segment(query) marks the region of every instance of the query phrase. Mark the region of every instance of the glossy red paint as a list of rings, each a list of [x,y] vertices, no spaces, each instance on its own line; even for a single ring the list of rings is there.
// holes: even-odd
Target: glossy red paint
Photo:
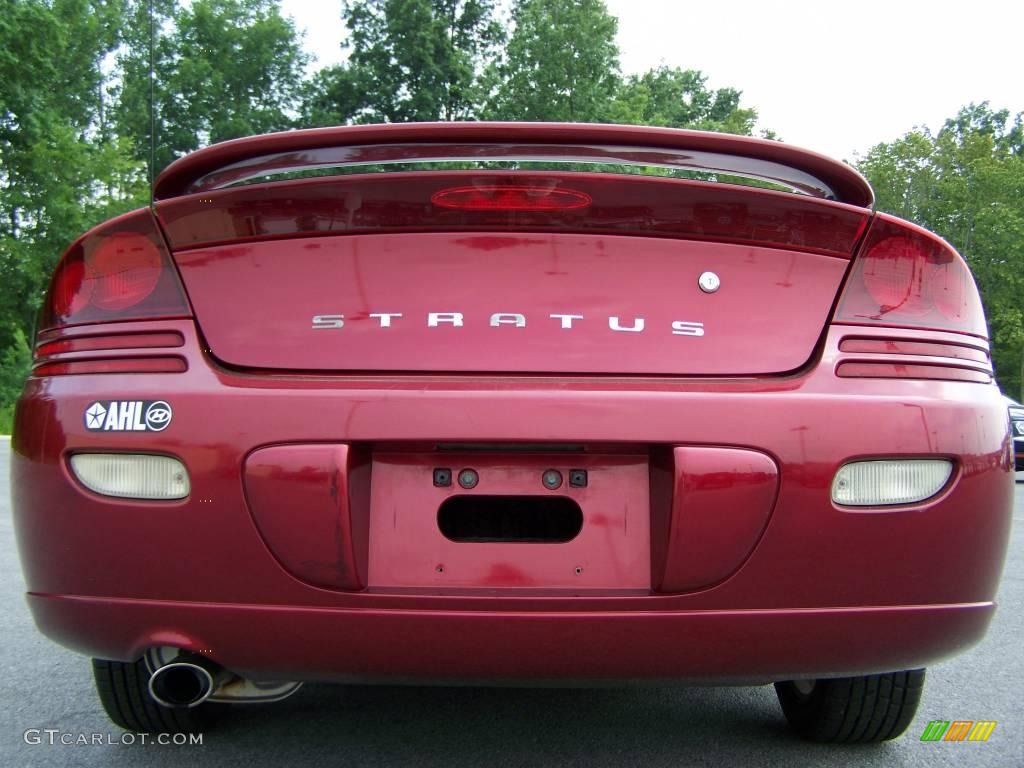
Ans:
[[[992,615],[1010,524],[1014,474],[1005,403],[990,378],[988,347],[974,315],[955,330],[919,318],[911,328],[871,317],[841,323],[831,312],[861,259],[858,244],[873,214],[838,203],[794,196],[792,226],[782,231],[747,228],[734,238],[690,223],[674,234],[639,235],[636,216],[616,232],[492,224],[491,231],[431,230],[433,211],[413,220],[422,231],[319,231],[329,187],[300,181],[209,193],[209,216],[195,197],[158,203],[174,259],[161,279],[180,276],[192,306],[110,322],[59,323],[40,337],[41,365],[180,357],[187,369],[176,373],[31,376],[18,405],[12,444],[13,517],[33,614],[45,634],[72,648],[104,659],[133,660],[152,645],[211,650],[212,660],[255,679],[658,680],[760,681],[910,669],[946,658],[980,640]],[[542,467],[587,468],[593,481],[586,489],[563,490],[584,512],[578,544],[451,543],[435,527],[438,505],[454,491],[427,486],[429,467],[494,469],[498,492],[519,494]],[[164,197],[285,151],[439,138],[482,142],[502,129],[484,126],[448,129],[396,127],[317,132],[231,143],[179,161],[160,182]],[[832,504],[829,490],[837,468],[856,458],[944,457],[956,464],[953,478],[937,496],[913,505],[850,509]],[[178,457],[190,471],[191,495],[176,502],[137,501],[94,495],[70,477],[69,457],[79,451],[158,453]],[[859,178],[787,147],[616,128],[516,128],[515,140],[651,142],[721,154],[732,148],[818,175],[866,204]],[[82,414],[96,400],[167,401],[174,417],[162,433],[87,431]],[[466,312],[463,327],[387,328],[370,314],[408,312],[410,320],[429,312]],[[739,196],[757,221],[781,223],[780,192],[742,190]],[[606,323],[603,331],[533,322],[577,307]],[[312,315],[343,313],[353,340],[332,347],[329,330],[312,330]],[[695,281],[710,257],[723,282],[717,294],[701,293]],[[288,188],[317,202],[308,223],[286,201]],[[705,336],[672,338],[672,320],[704,322]],[[614,331],[607,317],[649,320],[643,332]],[[814,211],[842,226],[835,240],[810,224]],[[698,183],[679,198],[712,202],[715,185]],[[528,325],[488,323],[491,313],[525,313]],[[573,582],[577,555],[592,558],[582,572],[588,583]],[[934,371],[961,371],[978,380],[930,378]],[[455,584],[426,568],[454,564]],[[180,347],[153,346],[152,339],[181,337]],[[725,221],[750,221],[728,205]],[[116,336],[116,348],[86,340]],[[245,205],[256,225],[242,232]]]
[[[651,127],[591,124],[446,122],[432,123],[351,126],[290,131],[228,141],[197,151],[172,163],[156,180],[154,195],[159,200],[196,192],[207,192],[219,186],[281,170],[364,163],[388,163],[417,159],[501,157],[548,158],[571,162],[578,154],[610,163],[628,161],[654,166],[676,154],[678,166],[729,173],[751,173],[788,182],[812,194],[827,195],[855,206],[870,207],[874,195],[867,181],[852,167],[822,155],[780,142],[726,134]],[[359,149],[371,150],[358,156]]]
[[[409,371],[749,375],[788,371],[801,367],[812,354],[849,263],[841,259],[748,246],[628,237],[544,234],[465,235],[421,234],[336,236],[206,248],[176,253],[181,274],[213,355],[222,363],[243,368],[309,371]],[[700,275],[710,269],[720,277],[721,289],[710,295],[697,286]]]
[[[244,476],[246,495],[251,513],[262,538],[282,566],[299,579],[317,586],[347,590],[360,590],[367,584],[368,508],[367,502],[369,471],[365,457],[348,445],[272,445],[255,451],[245,459]]]
[[[364,657],[339,655],[328,665],[302,654],[319,640],[297,640],[303,628],[345,627],[345,635],[383,622],[398,634],[378,636],[379,653],[401,657],[403,632],[418,632],[454,611],[468,621],[509,613],[534,628],[572,634],[608,622],[601,635],[670,626],[679,649],[658,662],[658,675],[673,667],[681,677],[705,674],[695,648],[712,626],[746,639],[747,651],[723,657],[715,672],[740,677],[770,676],[783,667],[810,673],[886,667],[896,659],[925,665],[977,640],[987,622],[1007,543],[1012,495],[1005,406],[994,387],[963,382],[838,379],[833,368],[851,354],[838,351],[839,340],[863,329],[832,327],[817,364],[798,376],[743,379],[483,376],[257,376],[220,369],[204,353],[191,321],[125,323],[124,331],[180,332],[190,369],[181,375],[30,378],[17,412],[12,461],[15,521],[25,578],[41,623],[71,647],[108,658],[128,659],[168,635],[223,642],[217,661],[242,667],[251,654],[276,655],[290,671],[307,665],[307,676],[357,674],[368,668]],[[241,466],[255,448],[292,443],[349,443],[367,451],[424,450],[465,441],[572,444],[597,453],[610,440],[654,455],[672,445],[758,447],[776,461],[781,480],[772,521],[740,570],[716,586],[682,594],[578,594],[571,590],[397,590],[346,592],[310,586],[287,572],[263,541],[242,492]],[[841,464],[857,456],[955,456],[960,476],[942,497],[913,507],[854,513],[837,509],[829,500],[830,479]],[[68,476],[67,455],[80,450],[150,451],[157,449],[183,459],[194,481],[190,498],[176,502],[135,502],[84,493]],[[175,421],[158,439],[147,433],[88,433],[81,418],[90,401],[105,397],[172,400]],[[577,647],[573,669],[610,674],[621,667],[604,653],[619,642]],[[955,343],[955,334],[901,331],[898,338]],[[266,633],[266,616],[296,622],[294,632]],[[420,658],[422,675],[437,675],[441,669],[420,654],[401,662],[407,671]],[[861,624],[887,628],[885,643],[869,631],[851,631]],[[919,634],[906,632],[908,616],[922,617]],[[98,618],[106,605],[121,618],[110,624]],[[490,671],[497,676],[514,672],[508,661]],[[258,634],[263,651],[247,647]],[[779,649],[765,657],[764,642]]]
[[[253,604],[182,603],[32,595],[28,603],[43,633],[92,657],[111,657],[112,649],[124,649],[125,658],[137,658],[150,644],[212,649],[212,656],[229,660],[233,669],[250,679],[393,683],[432,681],[478,684],[492,682],[587,685],[623,682],[763,683],[804,677],[810,670],[829,675],[849,675],[908,668],[944,659],[981,640],[992,618],[992,604],[761,610],[572,611],[479,609],[353,610]],[[134,627],[159,628],[142,637]]]
[[[653,510],[656,526],[655,545],[654,589],[660,592],[685,592],[719,583],[736,571],[753,550],[768,523],[778,491],[778,469],[771,457],[756,451],[728,448],[687,446],[673,448],[667,462],[659,456],[651,471],[652,487],[668,482],[671,487],[658,489],[662,508]]]
[[[650,538],[647,455],[549,454],[518,451],[499,455],[475,453],[376,453],[374,459],[370,514],[370,587],[376,589],[413,588],[439,589],[478,588],[496,589],[533,588],[552,590],[649,593],[651,587]],[[560,495],[576,500],[584,514],[582,531],[566,543],[525,544],[518,542],[456,543],[444,537],[437,526],[438,510],[444,500],[455,495],[532,495]],[[479,472],[479,484],[473,489],[433,487],[431,469],[440,465],[452,467],[455,473],[467,467]],[[566,481],[555,491],[546,490],[539,479],[546,469],[557,469],[566,478],[571,468],[586,469],[590,479],[586,488],[571,488]]]

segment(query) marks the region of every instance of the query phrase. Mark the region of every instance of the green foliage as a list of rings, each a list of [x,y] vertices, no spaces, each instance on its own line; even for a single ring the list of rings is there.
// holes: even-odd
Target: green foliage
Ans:
[[[611,102],[620,82],[618,48],[616,43],[617,19],[609,13],[602,0],[515,0],[512,13],[514,29],[506,50],[504,61],[495,67],[497,83],[496,91],[485,112],[488,118],[535,121],[596,122],[608,120]]]
[[[278,0],[197,0],[184,7],[176,0],[163,0],[157,7],[154,44],[156,148],[156,173],[177,157],[209,143],[293,127],[292,116],[299,103],[308,55],[303,51],[292,20],[281,17]],[[136,2],[126,46],[119,57],[121,80],[116,92],[115,117],[119,134],[136,138],[136,157],[146,163],[150,157],[150,38],[146,2]]]
[[[740,107],[741,92],[733,88],[710,90],[706,87],[707,76],[699,71],[662,66],[639,75],[632,75],[623,82],[615,95],[610,114],[614,122],[707,130],[750,135],[758,117],[754,109]]]
[[[998,381],[1005,392],[1022,397],[1022,354],[1024,350],[1024,133],[1021,114],[1012,117],[1007,110],[995,111],[984,103],[965,107],[934,135],[926,129],[915,130],[892,142],[875,145],[857,165],[875,188],[878,208],[911,220],[943,236],[963,255],[973,271],[986,308]]]
[[[485,63],[494,58],[504,39],[504,31],[494,17],[495,0],[344,0],[342,17],[348,30],[349,63],[320,72],[306,94],[304,112],[317,124],[454,120],[475,118],[486,91]]]
[[[20,328],[14,328],[11,335],[12,339],[11,344],[0,355],[0,434],[10,434],[10,426],[11,412],[9,408],[16,400],[21,391],[22,385],[31,365],[32,355],[24,331]]]
[[[303,127],[321,127],[348,124],[368,108],[370,94],[366,91],[361,72],[345,63],[326,67],[317,72],[303,87],[301,99],[301,123]]]
[[[612,122],[673,126],[750,134],[757,116],[755,110],[740,106],[740,91],[732,88],[707,89],[705,75],[699,71],[662,67],[623,80],[619,73],[619,53],[615,38],[617,22],[601,0],[515,0],[511,8],[512,33],[505,46],[505,32],[495,17],[496,0],[344,0],[342,17],[349,32],[347,62],[322,69],[303,87],[302,123],[311,127],[351,123],[486,119]]]
[[[345,0],[342,17],[349,31],[349,61],[320,70],[303,88],[302,124],[314,126],[350,123],[488,119],[614,122],[675,126],[751,134],[757,112],[740,106],[740,91],[730,88],[708,90],[703,72],[664,67],[622,80],[619,74],[618,49],[615,39],[617,22],[601,0],[515,0],[511,11],[512,35],[503,49],[504,31],[495,18],[494,0]]]
[[[5,405],[0,405],[0,435],[10,435],[13,427],[14,411],[15,406],[13,402]]]
[[[120,43],[119,25],[122,3],[78,0],[5,0],[0,6],[0,286],[0,362],[0,407],[9,404],[19,388],[25,369],[26,337],[29,333],[46,284],[61,252],[83,231],[106,218],[134,206],[145,196],[142,169],[130,156],[131,141],[111,134],[108,129],[101,62]]]

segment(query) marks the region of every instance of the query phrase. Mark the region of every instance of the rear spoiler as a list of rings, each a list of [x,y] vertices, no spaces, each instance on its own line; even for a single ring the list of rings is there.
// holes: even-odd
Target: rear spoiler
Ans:
[[[748,177],[778,184],[795,192],[866,208],[873,206],[874,198],[869,182],[852,167],[828,157],[779,142],[727,134],[653,127],[594,124],[471,122],[447,122],[346,126],[289,131],[231,140],[201,149],[173,162],[159,175],[154,186],[154,199],[160,200],[209,191],[273,174],[334,167],[419,162],[483,160],[619,164],[662,167]]]

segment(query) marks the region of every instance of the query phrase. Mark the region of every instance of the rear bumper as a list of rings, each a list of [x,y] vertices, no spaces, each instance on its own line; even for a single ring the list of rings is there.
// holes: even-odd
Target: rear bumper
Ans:
[[[756,683],[807,676],[849,675],[918,667],[944,659],[981,639],[994,613],[992,603],[785,610],[505,612],[501,611],[361,610],[262,605],[182,603],[59,596],[29,595],[29,604],[40,628],[48,636],[94,657],[134,659],[150,646],[163,645],[200,649],[235,671],[253,679],[401,682],[424,679],[451,681],[712,681],[724,683]]]
[[[641,679],[756,680],[914,668],[957,653],[981,638],[990,619],[1008,539],[1013,497],[1012,459],[1005,404],[995,387],[959,381],[841,379],[835,375],[842,335],[859,329],[832,328],[814,367],[789,377],[711,380],[445,376],[325,377],[247,375],[218,368],[205,357],[190,321],[162,322],[158,329],[181,332],[189,370],[182,374],[69,376],[30,379],[17,409],[12,456],[13,517],[33,613],[43,633],[79,652],[111,659],[135,659],[150,644],[198,650],[252,678]],[[347,589],[297,577],[269,545],[244,475],[247,462],[268,446],[352,446],[350,513],[371,502],[373,473],[357,458],[397,452],[430,453],[438,443],[569,443],[642,458],[651,468],[650,589],[510,589],[380,588],[362,581]],[[863,511],[838,508],[830,501],[830,485],[838,466],[855,458],[945,456],[957,464],[953,482],[940,495],[921,504]],[[82,489],[68,474],[68,454],[87,450],[170,453],[185,462],[192,479],[192,495],[177,502],[139,502],[98,496]],[[709,475],[699,505],[684,483],[655,483],[655,469],[667,477],[671,458],[688,452],[754,452],[778,469],[767,503],[768,519],[739,524],[734,483]],[[104,399],[164,400],[173,406],[173,423],[163,432],[89,432],[82,417],[91,402]],[[723,576],[687,582],[683,566],[712,551],[727,554],[733,531],[756,525],[756,546],[732,550],[737,566]],[[660,536],[656,511],[659,493],[663,510],[701,511],[706,538]],[[370,517],[353,513],[344,546],[365,563]],[[289,486],[269,512],[296,504]],[[669,559],[676,563],[672,590],[664,587]],[[124,331],[156,330],[151,323],[124,324]]]

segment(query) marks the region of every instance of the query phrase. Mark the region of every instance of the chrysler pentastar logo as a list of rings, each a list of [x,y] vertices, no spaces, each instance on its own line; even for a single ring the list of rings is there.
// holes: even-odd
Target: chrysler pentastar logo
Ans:
[[[88,407],[86,411],[86,425],[89,430],[102,430],[107,411],[101,402],[95,402]]]
[[[464,312],[427,312],[425,318],[426,328],[453,327],[464,327],[466,323]],[[542,320],[557,329],[572,330],[594,320],[581,314],[567,313],[552,313]],[[646,331],[646,321],[644,317],[622,318],[615,316],[607,316],[607,327],[611,332],[640,333]],[[527,315],[508,311],[490,314],[488,323],[490,327],[510,327],[523,328],[527,326]],[[338,330],[345,328],[346,320],[345,314],[324,314],[312,316],[312,330]],[[703,322],[673,320],[670,328],[672,335],[699,337],[704,336],[705,331]],[[416,322],[406,320],[403,313],[377,312],[365,314],[366,319],[377,321],[377,327],[383,329],[394,328],[405,322]],[[605,322],[603,317],[599,322]]]

